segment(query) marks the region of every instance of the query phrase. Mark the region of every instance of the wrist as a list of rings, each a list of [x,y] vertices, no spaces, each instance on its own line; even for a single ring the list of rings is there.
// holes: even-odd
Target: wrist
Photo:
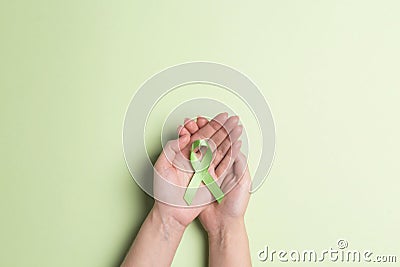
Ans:
[[[210,266],[251,266],[251,262],[249,248],[249,244],[243,217],[236,217],[225,220],[218,229],[218,231],[213,232],[209,232],[210,264]]]
[[[245,231],[245,224],[243,215],[238,217],[231,217],[225,218],[218,223],[214,228],[210,229],[209,228],[207,232],[210,240],[224,240],[230,236],[233,235],[237,234],[239,232]]]
[[[159,206],[161,205],[165,205],[156,201],[151,211],[150,212],[151,220],[159,224],[164,232],[181,233],[183,233],[186,227],[173,216],[167,212],[163,211],[162,207]]]

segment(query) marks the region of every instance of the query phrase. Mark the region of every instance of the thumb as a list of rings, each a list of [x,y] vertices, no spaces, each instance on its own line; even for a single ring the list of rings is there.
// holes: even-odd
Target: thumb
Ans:
[[[167,158],[172,162],[176,155],[188,144],[190,140],[190,136],[189,135],[185,135],[180,137],[179,138],[174,140],[168,141],[165,147],[164,148],[164,153]]]

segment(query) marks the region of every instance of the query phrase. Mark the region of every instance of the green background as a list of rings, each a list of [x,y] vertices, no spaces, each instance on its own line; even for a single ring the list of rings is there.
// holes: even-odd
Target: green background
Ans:
[[[125,165],[122,149],[122,126],[125,110],[134,92],[148,77],[169,66],[188,61],[205,60],[229,65],[247,74],[260,87],[270,104],[276,123],[276,157],[270,174],[264,186],[252,196],[246,216],[252,258],[254,266],[270,266],[257,260],[257,251],[268,245],[274,249],[334,249],[339,238],[347,239],[350,249],[370,249],[376,254],[400,256],[399,239],[399,165],[400,63],[400,1],[94,1],[14,1],[0,0],[0,266],[118,266],[151,206],[152,202],[133,181]],[[174,261],[174,266],[203,266],[207,264],[207,239],[200,225],[194,222],[186,231]],[[318,266],[336,266],[340,264],[327,262]],[[281,267],[289,263],[274,263]],[[294,266],[311,266],[298,263]]]

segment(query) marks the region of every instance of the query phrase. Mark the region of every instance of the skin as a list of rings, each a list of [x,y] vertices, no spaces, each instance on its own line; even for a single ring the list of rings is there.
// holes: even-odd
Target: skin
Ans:
[[[208,234],[210,242],[210,266],[251,266],[249,252],[247,236],[244,223],[244,214],[249,198],[250,177],[248,173],[246,159],[240,152],[241,141],[237,141],[243,131],[236,116],[230,117],[225,113],[221,113],[210,121],[199,116],[196,121],[187,119],[184,125],[178,128],[179,138],[168,142],[164,148],[155,165],[155,195],[163,193],[163,188],[156,186],[160,179],[165,179],[177,185],[187,186],[194,173],[181,170],[188,169],[187,162],[192,142],[199,139],[209,139],[213,152],[213,160],[208,171],[218,182],[223,190],[237,184],[225,197],[221,204],[212,203],[207,205],[188,208],[172,206],[156,200],[153,207],[143,224],[122,265],[123,266],[170,266],[185,229],[198,215],[201,222]],[[201,157],[200,150],[197,157]]]
[[[237,157],[232,167],[234,172],[232,172],[240,175],[226,179],[230,182],[233,182],[235,185],[232,190],[228,193],[220,204],[214,202],[207,206],[200,214],[199,219],[208,234],[209,240],[209,266],[251,266],[251,262],[248,239],[244,222],[244,217],[250,196],[249,191],[251,184],[251,180],[247,165],[247,160],[241,152]],[[187,131],[181,131],[180,136],[188,135]],[[201,128],[201,121],[199,127]]]

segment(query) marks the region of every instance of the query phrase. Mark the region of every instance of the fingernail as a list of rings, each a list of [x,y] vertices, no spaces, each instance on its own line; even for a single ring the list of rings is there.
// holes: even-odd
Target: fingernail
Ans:
[[[228,113],[226,112],[224,112],[219,114],[214,118],[218,118],[216,117],[220,116],[224,118],[228,117]]]

